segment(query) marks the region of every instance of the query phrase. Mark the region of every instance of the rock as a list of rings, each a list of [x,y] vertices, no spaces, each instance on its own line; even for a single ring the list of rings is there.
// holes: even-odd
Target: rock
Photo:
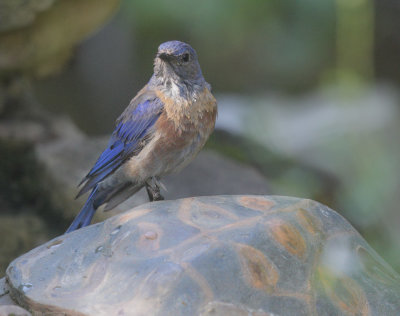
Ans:
[[[16,305],[14,301],[11,298],[9,294],[9,289],[7,284],[6,283],[5,278],[1,278],[3,279],[0,279],[0,316],[32,316],[29,312],[22,308]]]
[[[0,5],[0,40],[2,44],[0,48],[0,77],[5,74],[9,75],[19,73],[38,76],[43,76],[55,73],[69,60],[75,47],[109,18],[118,6],[119,0],[77,0],[39,1],[34,0],[24,1],[7,0]]]
[[[3,0],[0,4],[0,31],[10,30],[26,26],[33,22],[37,14],[48,9],[53,4],[55,0],[46,0],[42,1],[32,0],[28,1],[24,0]]]
[[[63,194],[58,194],[51,177],[47,176],[46,169],[38,160],[34,151],[34,144],[30,143],[24,135],[28,135],[31,130],[28,125],[24,132],[12,137],[3,137],[0,127],[0,247],[0,276],[4,275],[5,269],[12,259],[54,237],[63,232],[67,223],[63,224],[63,220],[61,211],[66,204],[62,201]],[[49,140],[49,134],[46,133],[47,137],[38,139],[30,138],[37,142]],[[7,124],[0,124],[5,129],[9,129]]]
[[[50,236],[46,234],[45,224],[42,219],[37,216],[30,214],[20,214],[16,216],[9,214],[0,214],[0,247],[1,251],[0,260],[0,272],[2,276],[11,259],[45,242]]]
[[[99,223],[56,238],[16,259],[8,267],[6,276],[12,298],[34,313],[55,312],[70,315],[339,315],[397,315],[400,308],[400,276],[385,263],[347,221],[334,211],[316,202],[294,198],[270,196],[215,196],[149,203]]]
[[[5,277],[4,277],[0,279],[0,306],[6,305],[10,305],[14,304],[14,302],[11,298],[9,294],[9,288],[7,284],[6,285],[6,281]]]
[[[30,313],[26,310],[18,306],[14,305],[3,305],[5,306],[0,306],[0,316],[31,316],[31,313]]]

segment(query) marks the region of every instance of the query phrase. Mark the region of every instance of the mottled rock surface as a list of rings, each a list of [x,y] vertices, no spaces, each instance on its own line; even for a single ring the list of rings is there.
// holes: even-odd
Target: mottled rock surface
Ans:
[[[400,308],[400,276],[385,263],[345,219],[330,209],[313,201],[294,198],[267,196],[215,196],[148,203],[102,222],[54,239],[16,259],[6,270],[11,297],[32,312],[43,313],[59,312],[68,315],[366,315],[397,315]]]
[[[0,316],[31,316],[31,315],[28,311],[17,305],[15,303],[11,298],[9,294],[9,288],[4,277],[3,279],[0,279]]]
[[[9,295],[9,288],[7,284],[6,285],[6,281],[5,277],[4,277],[0,279],[0,306],[9,305],[14,303],[14,302]]]
[[[26,310],[18,306],[14,305],[0,305],[0,316],[31,316],[31,313],[30,313]]]
[[[0,31],[9,30],[26,26],[33,22],[37,14],[48,9],[52,5],[55,0],[32,0],[28,1],[24,0],[3,0],[0,4]]]
[[[55,1],[47,0],[43,1],[32,0],[28,1],[14,0],[5,0],[0,3],[0,40],[2,44],[0,48],[0,78],[5,74],[21,73],[38,76],[43,76],[55,73],[69,60],[75,47],[100,26],[114,13],[118,6],[120,0],[61,0]]]

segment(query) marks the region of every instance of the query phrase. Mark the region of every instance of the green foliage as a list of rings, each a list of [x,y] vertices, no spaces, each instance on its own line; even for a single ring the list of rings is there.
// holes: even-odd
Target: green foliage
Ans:
[[[204,74],[217,90],[240,91],[253,91],[274,88],[297,90],[315,85],[324,75],[325,69],[332,67],[332,50],[335,46],[334,31],[334,0],[323,1],[309,0],[300,2],[293,0],[254,1],[227,0],[217,1],[209,0],[196,2],[195,7],[192,2],[179,0],[167,1],[155,0],[157,1],[125,1],[123,5],[123,20],[133,28],[137,42],[141,44],[137,51],[141,65],[150,65],[157,45],[165,40],[177,39],[190,42],[198,51]]]

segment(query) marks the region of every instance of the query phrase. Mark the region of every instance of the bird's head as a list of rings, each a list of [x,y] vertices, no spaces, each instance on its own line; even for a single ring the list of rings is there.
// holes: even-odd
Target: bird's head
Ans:
[[[164,81],[169,80],[189,82],[195,83],[204,80],[202,74],[198,60],[196,51],[189,45],[183,42],[177,41],[168,41],[160,45],[154,63],[154,72],[155,76]]]

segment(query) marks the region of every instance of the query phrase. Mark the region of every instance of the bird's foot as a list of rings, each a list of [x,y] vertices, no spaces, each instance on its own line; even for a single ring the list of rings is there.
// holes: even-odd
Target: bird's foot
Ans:
[[[155,178],[152,178],[153,181],[150,181],[152,180],[146,182],[146,188],[149,199],[152,203],[152,201],[157,201],[164,200],[164,198],[161,194],[160,191],[159,180]]]

